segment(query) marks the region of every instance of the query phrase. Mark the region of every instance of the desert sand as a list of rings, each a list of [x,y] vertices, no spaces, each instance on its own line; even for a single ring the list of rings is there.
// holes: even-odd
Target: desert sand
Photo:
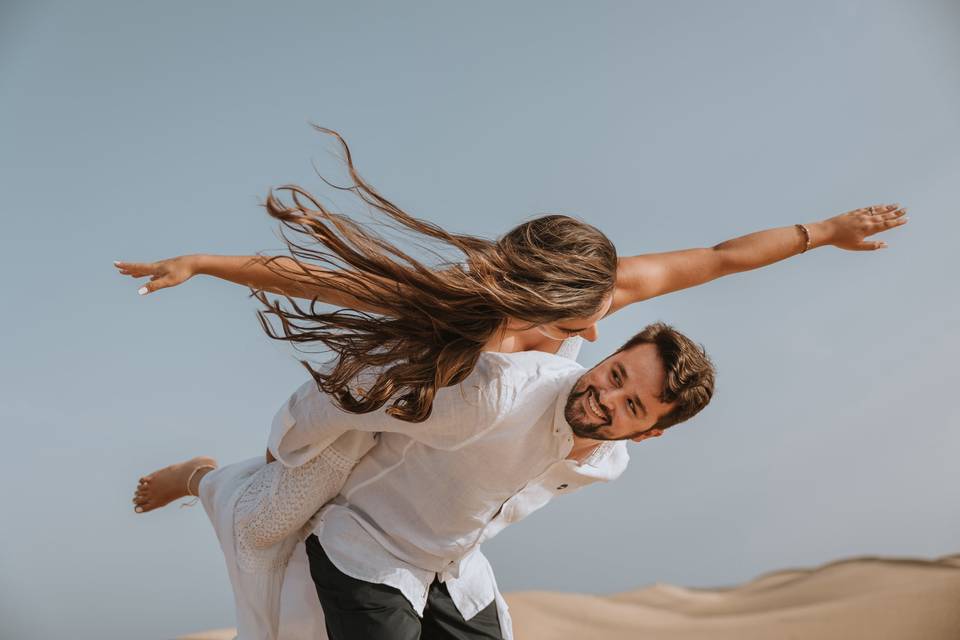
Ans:
[[[901,559],[864,557],[840,561],[812,569],[785,570],[769,573],[740,586],[717,589],[694,589],[662,584],[608,596],[600,596],[542,591],[507,593],[517,640],[598,639],[610,640],[808,640],[957,640],[960,636],[960,554],[934,560]],[[184,636],[179,640],[227,640],[233,637],[233,630],[225,629]]]

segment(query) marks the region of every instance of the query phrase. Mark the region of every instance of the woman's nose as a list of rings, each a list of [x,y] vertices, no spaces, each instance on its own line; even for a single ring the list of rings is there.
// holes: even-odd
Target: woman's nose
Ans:
[[[592,324],[589,328],[585,329],[580,333],[581,337],[590,342],[594,342],[598,337],[598,330],[596,324]]]

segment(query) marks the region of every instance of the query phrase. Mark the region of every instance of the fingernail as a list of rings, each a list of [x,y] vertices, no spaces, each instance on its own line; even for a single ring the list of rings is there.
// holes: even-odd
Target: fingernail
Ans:
[[[139,506],[138,506],[133,510],[137,513],[141,513],[143,512],[143,508]]]
[[[115,261],[112,263],[116,266],[119,266],[120,262],[121,261]]]
[[[138,290],[138,294],[142,296],[148,293],[148,290],[146,286],[143,287],[142,287]]]

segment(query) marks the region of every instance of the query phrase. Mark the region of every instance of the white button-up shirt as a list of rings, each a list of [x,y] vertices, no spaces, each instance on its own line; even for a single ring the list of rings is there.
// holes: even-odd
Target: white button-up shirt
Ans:
[[[567,493],[597,481],[608,481],[620,476],[629,460],[624,442],[603,442],[582,462],[567,459],[575,439],[563,415],[567,395],[585,369],[572,360],[538,351],[510,354],[482,353],[473,372],[459,385],[438,390],[430,419],[420,423],[401,422],[381,412],[357,415],[341,411],[310,381],[301,387],[275,417],[268,445],[280,462],[293,467],[309,460],[347,430],[380,432],[379,441],[356,466],[337,498],[322,511],[316,533],[331,561],[344,573],[361,580],[389,585],[400,590],[421,616],[425,607],[428,590],[435,577],[445,582],[452,599],[466,620],[499,598],[490,565],[479,550],[480,543],[541,507],[558,494]],[[508,621],[502,620],[506,638],[511,636]]]

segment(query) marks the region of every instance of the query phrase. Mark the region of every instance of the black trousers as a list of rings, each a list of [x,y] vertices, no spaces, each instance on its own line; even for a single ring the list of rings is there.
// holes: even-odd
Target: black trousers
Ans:
[[[314,534],[306,539],[306,548],[311,572],[324,613],[329,640],[502,640],[495,602],[467,621],[459,613],[444,584],[436,580],[431,584],[422,620],[400,591],[390,586],[362,581],[342,573],[329,559]]]

